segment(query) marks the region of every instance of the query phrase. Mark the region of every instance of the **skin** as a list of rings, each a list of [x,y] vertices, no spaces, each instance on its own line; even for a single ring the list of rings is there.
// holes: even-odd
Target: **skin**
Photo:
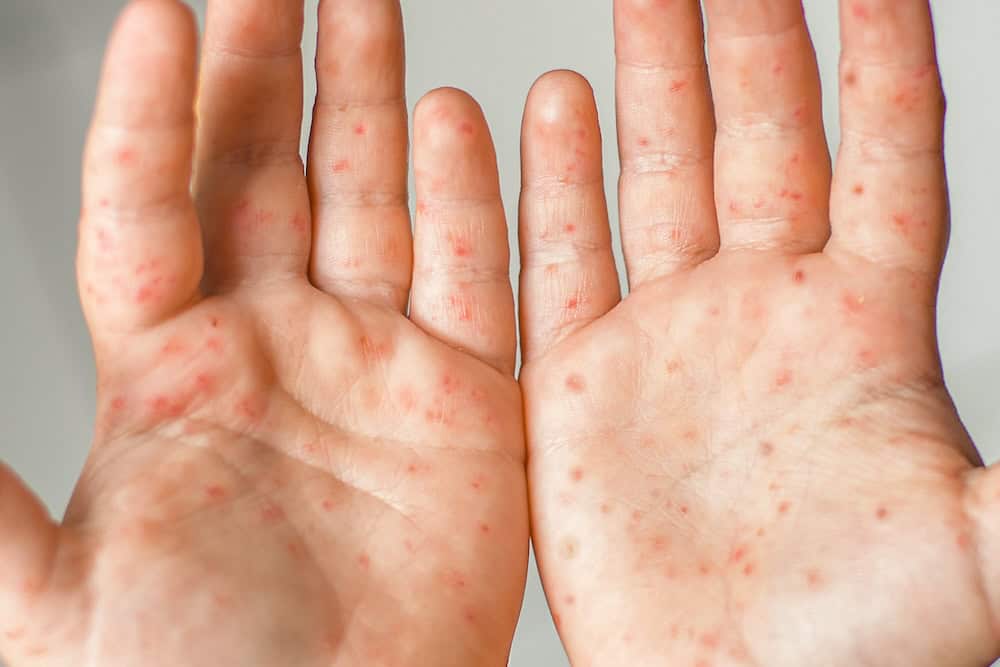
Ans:
[[[523,136],[524,190],[521,205],[523,374],[534,546],[558,629],[574,666],[673,665],[686,667],[983,666],[1000,656],[1000,471],[985,470],[944,386],[935,333],[935,299],[949,223],[942,148],[943,100],[926,0],[843,0],[842,146],[833,172],[821,120],[820,81],[799,0],[705,0],[710,81],[704,56],[701,8],[696,0],[617,0],[618,141],[621,148],[620,223],[631,294],[621,300],[613,261],[601,170],[601,140],[591,91],[579,75],[555,72],[538,81],[528,100]]]
[[[303,4],[294,0],[210,0],[196,113],[196,26],[190,12],[177,0],[137,0],[126,8],[111,40],[85,161],[78,278],[99,370],[99,415],[93,448],[63,522],[52,523],[39,502],[10,470],[0,467],[0,655],[12,666],[239,665],[505,665],[525,582],[528,532],[521,400],[514,376],[515,331],[505,225],[492,142],[482,112],[466,94],[439,90],[419,102],[414,123],[417,212],[412,239],[407,194],[407,133],[401,17],[397,0],[324,0],[320,10],[319,86],[307,171],[300,160]]]

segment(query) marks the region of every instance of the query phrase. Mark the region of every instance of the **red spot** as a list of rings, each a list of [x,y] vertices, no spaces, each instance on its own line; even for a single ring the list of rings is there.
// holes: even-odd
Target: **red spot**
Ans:
[[[699,641],[703,647],[710,649],[714,649],[718,647],[720,639],[718,635],[714,633],[706,633],[701,636]]]
[[[972,540],[970,535],[965,532],[961,532],[956,538],[956,544],[961,550],[966,551],[970,549],[972,545]]]
[[[220,485],[213,485],[206,487],[205,492],[207,497],[213,500],[222,500],[226,498],[228,494],[226,488]]]
[[[126,405],[126,400],[122,397],[117,397],[112,401],[111,406],[114,411],[120,411],[124,409]]]
[[[217,328],[219,327],[221,322],[219,318],[217,317],[212,317],[210,320],[210,324],[212,328]]]
[[[305,546],[298,542],[292,541],[287,543],[286,547],[289,553],[294,559],[301,560],[306,554]]]
[[[649,146],[650,145],[650,141],[648,138],[644,137],[640,137],[637,142],[640,147],[644,148]]]
[[[677,93],[683,90],[689,83],[685,80],[675,80],[671,82],[670,89],[671,93]]]
[[[732,552],[730,556],[730,562],[735,563],[739,562],[747,555],[747,550],[745,546],[740,546],[735,548]]]
[[[211,375],[202,373],[204,374],[198,374],[195,381],[196,387],[199,391],[206,393],[211,393],[215,386],[215,380]]]
[[[289,224],[292,229],[298,233],[303,234],[307,232],[309,228],[308,217],[304,214],[299,213],[292,217]]]
[[[791,507],[791,502],[785,501],[779,504],[778,509],[779,514],[787,514]]]
[[[136,154],[135,151],[129,148],[121,148],[115,154],[115,160],[119,165],[126,166],[133,164],[136,158]]]
[[[578,308],[580,304],[580,301],[578,297],[574,296],[567,300],[566,305],[567,310],[574,310]]]
[[[368,570],[371,563],[370,558],[367,554],[363,554],[359,555],[358,560],[358,564],[360,568],[364,570]]]
[[[206,342],[206,348],[216,353],[221,353],[223,350],[223,345],[221,340],[214,337],[210,337]]]
[[[634,522],[637,522],[641,520],[643,516],[643,512],[640,510],[633,510],[632,514],[631,512],[631,517]]]
[[[273,503],[269,503],[261,510],[260,515],[261,519],[266,522],[271,523],[277,522],[283,520],[286,516],[284,510],[279,506]]]
[[[329,512],[333,510],[335,504],[332,500],[328,499],[324,499],[321,504],[324,511]]]
[[[452,248],[453,252],[456,257],[468,257],[472,255],[473,250],[470,242],[467,238],[459,237],[452,237]]]
[[[422,215],[427,213],[429,206],[423,201],[418,201],[416,207],[417,213]]]
[[[407,465],[406,472],[411,475],[414,475],[418,473],[418,467],[415,463],[411,463]]]
[[[775,387],[786,387],[792,382],[793,378],[791,371],[784,369],[778,373],[775,379]]]
[[[579,374],[572,374],[567,377],[565,381],[566,387],[573,393],[579,394],[584,392],[586,388],[585,380]]]
[[[876,518],[880,520],[884,520],[888,517],[889,513],[887,508],[879,506],[875,513]]]
[[[110,200],[107,198],[101,198],[99,201],[99,206],[102,208],[108,208],[110,205]]]
[[[847,87],[854,87],[857,83],[858,80],[856,72],[852,71],[845,72],[844,78],[844,82]]]
[[[711,573],[713,568],[710,564],[706,563],[701,563],[699,566],[699,573],[703,576],[707,576]]]
[[[667,363],[667,372],[673,374],[680,370],[682,365],[680,361],[676,360],[673,360]]]
[[[729,205],[728,203],[728,208],[731,213],[737,213],[739,209],[739,207],[738,203],[734,200],[730,200]]]
[[[484,534],[488,534],[490,532],[490,528],[489,524],[484,522],[479,524],[479,528],[480,532]]]
[[[155,397],[150,401],[150,405],[158,417],[178,417],[183,413],[184,407],[179,403],[174,403],[166,396],[161,395]]]
[[[784,71],[784,64],[779,62],[774,65],[772,69],[772,73],[776,76],[780,76]]]
[[[823,578],[821,573],[818,570],[812,569],[806,572],[806,577],[809,587],[815,590],[821,587],[823,583]]]
[[[399,403],[406,412],[410,412],[414,409],[417,400],[415,392],[412,388],[406,387],[401,390],[399,396]]]
[[[470,485],[472,488],[478,491],[483,487],[483,481],[484,481],[482,476],[478,476],[474,478]]]
[[[793,279],[796,284],[803,284],[806,280],[806,276],[805,272],[801,270],[797,270],[793,275]]]
[[[683,515],[687,515],[689,512],[689,508],[685,505],[681,505],[679,508],[680,513]]]
[[[870,11],[862,2],[857,2],[852,5],[851,10],[853,16],[858,19],[868,21],[871,17]]]
[[[857,183],[859,184],[855,184],[852,190],[853,194],[857,196],[863,196],[865,192],[865,188],[863,184]]]
[[[461,133],[465,135],[469,136],[473,135],[475,131],[475,127],[472,123],[467,121],[464,121],[459,124],[458,128]]]
[[[765,457],[768,457],[772,455],[774,451],[774,445],[770,442],[765,441],[761,442],[759,447],[761,455]]]
[[[905,234],[910,225],[911,221],[907,215],[902,213],[897,213],[892,216],[892,222],[895,227],[900,230],[900,232]]]
[[[611,507],[610,505],[606,503],[602,503],[600,506],[600,510],[602,514],[609,514],[611,511]]]
[[[743,574],[746,576],[752,576],[755,570],[755,566],[752,564],[747,564],[743,569]]]
[[[344,173],[350,169],[350,163],[347,159],[343,159],[335,162],[332,169],[334,173]]]
[[[579,467],[574,467],[570,472],[570,478],[575,482],[579,482],[583,479],[584,473],[583,469]]]
[[[846,311],[851,314],[858,314],[862,312],[864,308],[864,298],[859,296],[853,295],[852,293],[846,292],[842,298],[842,303]]]
[[[367,127],[362,123],[360,123],[355,126],[353,130],[355,135],[362,136],[367,133]]]
[[[449,295],[448,301],[459,321],[464,322],[470,322],[473,318],[473,306],[471,301],[466,297],[459,295]]]
[[[566,232],[571,234],[575,232],[577,227],[573,224],[566,224],[564,228]]]
[[[236,408],[236,413],[241,416],[251,421],[258,421],[263,415],[263,407],[260,402],[254,396],[246,396],[237,403]]]
[[[575,596],[571,594],[570,595],[566,595],[564,598],[564,602],[569,606],[573,606],[575,604],[576,600]]]

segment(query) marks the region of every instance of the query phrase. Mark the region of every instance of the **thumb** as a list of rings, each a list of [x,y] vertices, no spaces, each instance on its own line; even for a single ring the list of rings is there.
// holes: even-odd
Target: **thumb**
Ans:
[[[14,606],[26,601],[44,585],[55,549],[58,533],[57,527],[51,520],[44,506],[17,475],[0,462],[0,620],[4,619]]]
[[[973,472],[969,482],[969,491],[966,503],[966,508],[976,539],[979,565],[984,588],[990,606],[995,627],[994,632],[1000,638],[1000,560],[994,556],[1000,553],[1000,463],[986,469],[978,469]]]

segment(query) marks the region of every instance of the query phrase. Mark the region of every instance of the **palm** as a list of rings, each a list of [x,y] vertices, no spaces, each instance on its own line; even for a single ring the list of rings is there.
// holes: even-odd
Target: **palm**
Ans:
[[[607,226],[599,211],[599,135],[587,89],[565,73],[541,80],[529,100],[525,133],[525,194],[522,204],[524,372],[534,542],[549,602],[574,665],[982,665],[997,653],[997,581],[979,557],[995,543],[984,513],[1000,499],[1000,481],[973,468],[980,462],[944,387],[935,341],[934,296],[946,221],[940,150],[940,107],[925,3],[868,2],[863,13],[845,12],[845,146],[832,189],[819,113],[818,84],[798,1],[744,4],[707,1],[716,132],[701,54],[698,2],[659,4],[622,0],[616,4],[619,68],[619,140],[623,157],[621,226],[632,293],[618,304]],[[904,88],[912,116],[901,116],[879,93]]]
[[[540,549],[547,589],[569,647],[582,647],[596,664],[629,654],[631,664],[650,664],[665,657],[679,662],[718,659],[724,664],[812,664],[821,649],[823,665],[855,664],[861,656],[896,656],[876,664],[923,665],[975,665],[990,648],[991,629],[965,505],[969,442],[942,386],[934,351],[927,346],[931,310],[894,305],[879,276],[817,256],[793,261],[729,256],[637,291],[616,310],[564,342],[527,371],[525,381],[531,404],[538,425],[532,432],[536,546]],[[610,634],[594,609],[614,610],[621,630]],[[585,638],[604,635],[596,648]]]
[[[168,115],[189,113],[193,79],[191,21],[171,0],[145,0],[129,10],[113,41],[90,149],[80,254],[81,291],[95,337],[100,385],[96,442],[62,526],[39,524],[14,545],[13,596],[3,602],[0,643],[17,665],[135,664],[456,665],[503,663],[509,648],[526,573],[527,525],[520,400],[513,369],[513,305],[506,277],[505,229],[489,132],[475,103],[458,92],[440,91],[421,103],[416,120],[417,195],[421,205],[413,244],[406,210],[406,119],[401,94],[366,91],[396,102],[360,112],[346,134],[331,141],[327,128],[344,123],[340,106],[318,105],[308,187],[297,159],[261,158],[261,151],[226,150],[222,166],[214,151],[230,142],[260,142],[255,132],[273,132],[273,118],[233,126],[224,115],[227,101],[262,95],[252,108],[276,105],[266,84],[270,61],[250,58],[246,72],[212,60],[222,35],[238,41],[237,15],[252,25],[230,51],[268,47],[269,2],[215,3],[210,8],[201,105],[195,188],[200,225],[187,203],[165,209],[159,187],[117,189],[123,182],[150,184],[171,151],[185,151],[185,128]],[[321,11],[322,29],[332,34],[346,21],[366,25],[353,45],[331,36],[347,53],[378,54],[396,74],[376,83],[402,89],[399,7],[393,2],[329,2]],[[378,182],[366,182],[331,151],[368,163],[371,153],[383,160]],[[321,71],[321,96],[344,94],[342,81]],[[274,38],[296,39],[295,11]],[[40,509],[23,491],[15,497],[27,517]],[[170,185],[186,196],[186,171],[179,166]],[[172,122],[150,127],[149,101]],[[320,53],[320,67],[343,56],[326,50]],[[297,132],[289,122],[288,151],[296,150]],[[364,68],[342,73],[356,84]],[[453,210],[453,199],[480,203]],[[416,273],[410,295],[410,256]]]

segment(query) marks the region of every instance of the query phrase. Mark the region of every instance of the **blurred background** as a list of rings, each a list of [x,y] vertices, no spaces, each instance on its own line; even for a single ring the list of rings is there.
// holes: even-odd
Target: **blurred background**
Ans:
[[[75,228],[79,206],[79,162],[107,33],[125,0],[0,0],[0,459],[14,467],[42,496],[55,516],[61,516],[89,446],[94,412],[94,374],[88,337],[79,308],[74,281]],[[1000,262],[991,249],[1000,248],[1000,222],[996,166],[1000,147],[1000,4],[995,0],[933,0],[950,115],[947,136],[953,212],[953,239],[944,278],[939,319],[942,351],[947,380],[967,425],[988,461],[1000,460],[1000,295]],[[515,222],[519,179],[519,125],[526,92],[534,79],[547,69],[574,68],[589,77],[595,88],[607,139],[605,150],[609,198],[614,212],[617,169],[614,131],[612,0],[506,0],[502,3],[462,0],[402,0],[407,29],[410,104],[430,89],[444,85],[463,87],[479,99],[495,133],[509,220]],[[533,567],[511,660],[515,667],[566,665]],[[836,0],[805,0],[827,90],[825,105],[831,144],[838,142],[836,72],[838,56]],[[307,0],[311,15],[305,45],[307,62],[315,52],[315,0]],[[315,79],[307,66],[307,101],[315,91]],[[203,17],[205,0],[189,2]]]

